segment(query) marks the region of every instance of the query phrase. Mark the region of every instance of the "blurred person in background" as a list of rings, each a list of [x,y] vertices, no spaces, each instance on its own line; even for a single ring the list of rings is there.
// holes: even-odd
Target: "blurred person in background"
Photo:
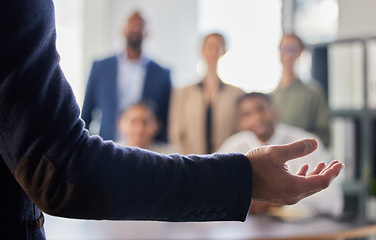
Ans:
[[[133,103],[141,99],[150,99],[157,105],[158,109],[157,115],[158,119],[161,123],[161,127],[159,133],[156,138],[161,141],[167,141],[167,122],[169,103],[171,91],[171,84],[170,71],[160,66],[142,53],[142,45],[144,40],[147,35],[145,18],[138,12],[133,12],[127,20],[124,26],[123,33],[126,45],[124,51],[119,54],[93,63],[86,90],[82,113],[82,117],[85,122],[86,128],[90,130],[90,125],[93,120],[93,114],[97,109],[101,114],[99,135],[105,140],[118,140],[119,136],[116,127],[116,119],[120,111],[125,109]]]
[[[303,164],[308,164],[311,166],[315,166],[321,162],[330,163],[330,156],[321,141],[319,137],[300,128],[294,126],[290,126],[279,122],[279,112],[272,103],[270,96],[257,92],[253,92],[243,95],[239,100],[237,105],[239,117],[239,127],[240,131],[227,139],[218,151],[223,153],[234,152],[246,153],[251,148],[255,148],[266,145],[286,144],[293,141],[306,138],[313,138],[318,140],[320,144],[317,150],[312,154],[287,163],[288,167],[293,173],[297,173]],[[342,212],[344,201],[342,190],[340,184],[334,182],[329,188],[324,190],[317,194],[309,197],[299,202],[293,207],[310,211],[313,214],[330,214],[334,216],[339,216]],[[270,205],[256,202],[252,202],[251,208],[251,212],[256,213],[265,212],[269,210]],[[334,204],[328,205],[328,201]]]
[[[133,104],[121,113],[118,119],[117,126],[121,136],[121,140],[117,143],[126,146],[138,147],[156,152],[166,154],[170,154],[178,151],[170,144],[163,142],[155,140],[155,136],[156,136],[160,128],[160,124],[157,119],[156,114],[157,110],[155,105],[152,101],[142,100],[134,104]]]
[[[309,154],[317,148],[317,141],[309,139],[282,146],[271,146],[250,151],[245,155],[240,153],[184,156],[176,154],[168,155],[159,154],[133,147],[122,147],[112,141],[104,141],[98,136],[90,136],[80,116],[81,112],[73,92],[59,65],[59,55],[56,49],[56,33],[53,1],[39,0],[10,0],[0,2],[0,53],[0,146],[0,200],[2,206],[0,239],[46,239],[44,228],[44,213],[67,218],[106,220],[140,220],[179,221],[245,221],[251,200],[256,200],[282,204],[292,204],[329,186],[331,180],[339,174],[344,165],[336,161],[326,168],[319,167],[309,174],[303,165],[299,175],[290,174],[284,166],[286,161]],[[266,158],[272,161],[262,161]]]
[[[201,52],[207,66],[207,70],[205,76],[199,83],[176,90],[173,94],[173,100],[171,104],[169,132],[170,141],[175,144],[181,153],[186,154],[205,154],[214,152],[223,142],[226,138],[234,133],[236,129],[236,118],[235,107],[237,98],[244,93],[241,89],[222,82],[217,73],[217,65],[219,58],[225,54],[226,50],[226,42],[224,36],[218,33],[213,33],[205,36],[202,46]]]
[[[302,128],[307,131],[315,134],[321,138],[326,147],[328,146],[330,141],[329,118],[329,113],[328,106],[321,87],[317,81],[312,80],[308,83],[304,83],[295,75],[294,68],[296,62],[300,56],[304,48],[304,45],[301,39],[295,34],[287,34],[282,37],[280,45],[280,58],[283,69],[282,77],[277,88],[272,94],[274,103],[280,111],[280,121],[284,123]]]

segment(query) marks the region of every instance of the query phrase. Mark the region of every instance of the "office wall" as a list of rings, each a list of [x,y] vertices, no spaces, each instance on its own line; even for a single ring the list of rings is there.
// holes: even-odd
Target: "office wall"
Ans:
[[[339,21],[338,38],[358,38],[368,36],[376,36],[376,16],[375,12],[376,8],[376,0],[338,0],[339,8]]]

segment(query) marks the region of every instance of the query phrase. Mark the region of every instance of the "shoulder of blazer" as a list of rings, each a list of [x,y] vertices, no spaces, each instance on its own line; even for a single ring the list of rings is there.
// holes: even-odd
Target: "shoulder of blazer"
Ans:
[[[162,73],[169,74],[170,72],[170,70],[161,66],[152,60],[151,59],[147,65],[147,71],[153,72],[154,73],[159,72],[157,73]]]
[[[115,67],[116,69],[117,63],[117,56],[115,55],[104,59],[94,61],[93,65],[93,69],[95,67],[104,68],[109,69],[107,68]]]
[[[240,88],[229,84],[227,84],[225,82],[224,87],[223,89],[228,92],[230,92],[235,95],[241,95],[246,93]]]
[[[105,79],[107,80],[104,82],[111,82],[115,83],[116,82],[117,70],[118,65],[117,62],[117,57],[116,55],[105,59],[94,61],[92,68],[91,73],[89,78],[93,78],[97,80],[94,81],[97,81],[102,82],[104,78]]]

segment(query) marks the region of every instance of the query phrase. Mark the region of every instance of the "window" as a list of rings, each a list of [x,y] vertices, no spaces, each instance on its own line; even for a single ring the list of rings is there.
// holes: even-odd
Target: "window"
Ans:
[[[83,81],[83,45],[82,47],[83,39],[83,0],[54,0],[56,20],[57,38],[56,45],[61,58],[60,65],[75,94],[78,102],[82,104],[85,85],[84,87],[85,81]]]
[[[306,42],[311,44],[330,41],[336,38],[338,30],[338,12],[339,12],[337,0],[295,0],[294,23],[294,31]]]
[[[202,36],[211,32],[219,32],[224,34],[226,38],[228,51],[219,62],[218,73],[224,82],[240,87],[246,91],[259,91],[270,92],[275,88],[279,80],[281,71],[278,47],[282,31],[281,24],[281,0],[258,1],[238,0],[200,0],[198,5],[199,9],[198,16],[198,31]]]

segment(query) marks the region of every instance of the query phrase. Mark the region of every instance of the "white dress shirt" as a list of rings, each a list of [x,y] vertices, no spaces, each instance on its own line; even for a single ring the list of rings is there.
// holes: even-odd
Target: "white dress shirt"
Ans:
[[[305,162],[310,165],[309,173],[320,162],[329,163],[331,159],[320,139],[315,135],[298,128],[280,123],[275,126],[275,130],[271,138],[266,143],[262,143],[252,131],[243,131],[233,135],[226,140],[218,150],[218,152],[224,153],[235,152],[245,153],[252,149],[265,145],[287,144],[305,138],[313,138],[319,140],[319,146],[317,150],[307,156],[290,161],[287,162],[289,168],[292,173],[296,173]],[[342,189],[338,181],[334,180],[330,186],[330,187],[300,201],[296,206],[308,207],[319,213],[330,213],[333,215],[338,215],[342,213],[344,203],[344,199]]]
[[[146,64],[150,61],[147,57],[143,55],[137,60],[129,60],[125,54],[119,54],[118,57],[118,70],[117,81],[119,102],[118,109],[119,112],[126,109],[128,107],[141,99],[146,73]]]

